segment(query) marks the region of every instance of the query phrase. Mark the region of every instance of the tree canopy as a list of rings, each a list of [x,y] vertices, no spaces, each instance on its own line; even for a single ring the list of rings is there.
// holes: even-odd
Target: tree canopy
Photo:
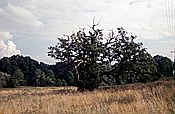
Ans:
[[[160,55],[156,55],[155,57],[154,55],[154,58],[156,62],[156,66],[159,73],[159,76],[162,77],[168,77],[173,76],[173,61],[170,59],[166,57],[164,57]]]
[[[79,88],[88,89],[93,89],[97,87],[102,83],[103,77],[107,78],[109,77],[117,84],[121,84],[139,82],[147,82],[152,80],[152,76],[156,74],[156,69],[155,62],[151,55],[146,51],[146,48],[143,48],[143,44],[141,42],[137,43],[135,42],[136,36],[128,34],[122,27],[117,29],[117,32],[111,31],[107,37],[103,37],[103,30],[95,27],[99,24],[93,24],[90,31],[86,32],[85,29],[81,29],[76,33],[69,35],[65,35],[62,37],[58,38],[58,43],[54,46],[50,46],[48,54],[49,56],[56,59],[61,62],[72,64],[77,72],[74,74],[77,76],[78,86]]]

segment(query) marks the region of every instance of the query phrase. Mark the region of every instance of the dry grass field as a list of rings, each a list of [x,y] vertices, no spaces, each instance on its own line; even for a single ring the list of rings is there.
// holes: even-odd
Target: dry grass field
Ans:
[[[118,86],[110,88],[101,88],[92,92],[76,92],[76,88],[70,87],[35,87],[11,89],[0,89],[0,114],[175,114],[175,81],[162,81],[164,82],[159,82],[144,84],[135,84]]]

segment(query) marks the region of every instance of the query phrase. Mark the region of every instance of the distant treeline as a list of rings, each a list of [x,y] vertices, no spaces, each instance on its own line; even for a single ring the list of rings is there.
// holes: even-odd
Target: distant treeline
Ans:
[[[70,64],[59,62],[54,65],[49,65],[42,62],[39,62],[30,58],[31,57],[24,57],[20,55],[13,55],[15,56],[7,57],[3,57],[0,61],[0,87],[8,87],[29,86],[73,86],[77,84],[78,83],[77,78],[74,67]],[[153,57],[156,63],[157,71],[157,72],[154,76],[150,76],[151,80],[150,80],[146,82],[153,81],[167,78],[173,76],[173,68],[174,70],[173,64],[174,64],[169,58],[158,55],[157,55]],[[115,78],[111,75],[104,74],[104,75],[101,80],[101,85],[109,85],[122,84],[140,82],[136,80],[133,80],[133,82],[128,82],[124,80],[124,78],[116,80],[116,78]],[[126,83],[122,83],[125,81]]]
[[[65,69],[64,67],[69,68],[63,63],[58,63],[54,65],[49,65],[42,62],[39,62],[30,58],[31,57],[24,57],[19,55],[15,55],[11,57],[3,57],[0,61],[0,87],[9,87],[28,86],[61,86],[74,85],[74,79],[73,75],[69,74],[70,73],[66,71],[70,70],[71,72],[71,69],[63,70]]]

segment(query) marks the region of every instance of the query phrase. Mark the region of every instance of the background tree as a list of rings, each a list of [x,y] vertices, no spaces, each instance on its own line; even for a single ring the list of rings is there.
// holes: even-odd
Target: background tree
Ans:
[[[56,81],[56,86],[60,86],[65,85],[61,83],[63,82],[58,78]]]
[[[46,84],[46,76],[44,72],[40,69],[36,69],[36,70],[34,74],[33,81],[34,81],[36,86],[45,86]]]
[[[18,83],[17,79],[14,79],[13,76],[9,75],[5,73],[4,74],[5,79],[6,83],[6,86],[4,87],[11,88],[19,87],[19,83]]]
[[[159,74],[159,75],[158,79],[164,77],[169,77],[173,76],[173,64],[172,60],[166,57],[164,57],[160,55],[156,55],[155,57],[154,55],[154,58],[157,64],[156,63],[157,70]]]
[[[46,74],[46,85],[49,86],[56,86],[57,85],[56,82],[57,84],[53,71],[51,70],[47,70],[45,74]]]
[[[70,85],[75,85],[74,73],[71,72],[73,71],[68,71],[68,73],[66,77],[67,77],[67,85],[72,86]]]
[[[0,88],[6,87],[6,85],[5,74],[2,72],[0,72]]]
[[[67,86],[67,82],[63,79],[61,80],[62,86]]]
[[[11,63],[10,59],[7,57],[3,57],[3,61],[0,61],[0,63],[1,71],[8,74],[12,74],[12,70]]]
[[[26,82],[24,75],[21,70],[22,69],[16,69],[13,75],[13,79],[16,84],[16,86],[20,86],[18,85],[23,86],[27,83]]]
[[[57,73],[57,69],[56,71],[58,65],[49,65],[42,62],[39,63],[39,62],[29,57],[28,56],[24,57],[20,55],[14,55],[10,57],[4,57],[1,59],[0,60],[0,71],[5,73],[9,75],[10,76],[6,76],[5,74],[6,84],[7,86],[5,87],[11,87],[24,86],[22,85],[29,86],[36,86],[36,69],[40,69],[44,75],[45,72],[45,82],[43,82],[42,86],[56,86],[61,84],[56,82],[60,82],[55,80],[58,79],[61,77],[61,79],[65,79],[67,82],[66,74],[64,73],[61,75],[59,75],[63,69],[63,65],[61,64],[59,64],[59,73]],[[41,82],[41,79],[44,79],[42,78],[38,78],[38,82]],[[52,69],[54,69],[55,72],[54,73]],[[42,85],[37,85],[37,86],[41,86]]]

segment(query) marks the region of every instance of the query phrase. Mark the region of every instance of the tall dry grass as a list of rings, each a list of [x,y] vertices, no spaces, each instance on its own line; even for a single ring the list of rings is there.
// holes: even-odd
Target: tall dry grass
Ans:
[[[145,84],[134,84],[130,85],[118,86],[110,88],[101,88],[100,90],[96,90],[92,92],[76,92],[76,88],[59,88],[55,87],[49,88],[28,88],[8,89],[4,89],[0,90],[0,114],[175,114],[175,81],[164,81],[164,82],[160,82]]]

